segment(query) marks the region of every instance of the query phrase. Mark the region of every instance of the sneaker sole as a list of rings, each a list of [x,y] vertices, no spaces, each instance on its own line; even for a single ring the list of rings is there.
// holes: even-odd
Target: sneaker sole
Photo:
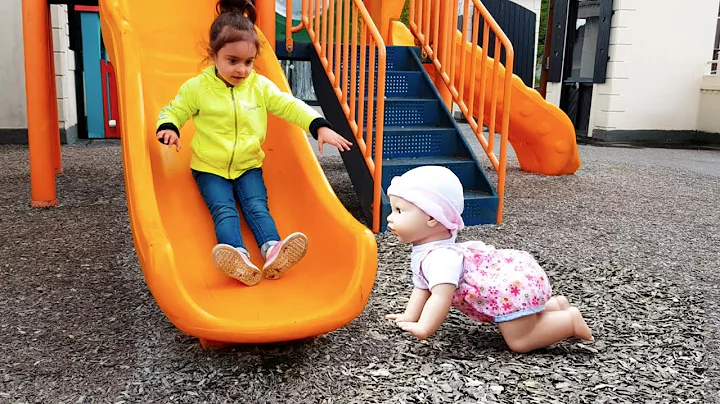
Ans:
[[[258,283],[262,277],[262,273],[259,269],[248,265],[238,251],[229,246],[216,246],[213,250],[213,257],[214,263],[217,269],[226,275],[243,283],[248,286],[252,286]]]
[[[269,279],[278,279],[291,267],[301,260],[307,252],[308,245],[307,238],[301,234],[295,234],[290,236],[285,240],[283,245],[273,261],[264,268],[264,276]]]

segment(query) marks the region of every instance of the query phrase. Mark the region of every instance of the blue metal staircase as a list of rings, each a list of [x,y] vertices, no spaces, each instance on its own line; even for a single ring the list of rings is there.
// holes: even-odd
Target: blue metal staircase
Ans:
[[[386,219],[391,210],[386,192],[392,178],[418,166],[437,165],[448,167],[458,176],[465,189],[465,207],[463,218],[467,225],[497,223],[498,194],[489,181],[480,163],[463,135],[422,64],[419,47],[387,46],[387,55],[382,170],[382,185],[380,231],[386,231]],[[312,48],[309,52],[312,65],[312,78],[316,95],[326,117],[335,127],[336,131],[354,143],[352,151],[341,153],[344,163],[369,223],[372,223],[373,179],[353,136],[352,131],[332,86],[316,52]]]

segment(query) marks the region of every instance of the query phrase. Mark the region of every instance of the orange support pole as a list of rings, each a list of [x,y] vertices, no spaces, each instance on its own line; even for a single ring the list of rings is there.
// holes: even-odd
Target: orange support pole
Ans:
[[[385,43],[391,43],[390,26],[391,21],[400,19],[405,2],[405,0],[364,0],[363,2]]]
[[[263,0],[255,2],[257,14],[257,25],[265,36],[274,52],[276,49],[276,19],[275,0]]]
[[[30,161],[31,199],[31,207],[48,207],[57,205],[56,193],[55,170],[53,155],[52,137],[58,134],[53,133],[54,125],[52,121],[54,114],[50,110],[57,110],[57,103],[50,91],[52,86],[50,64],[54,62],[48,58],[48,41],[51,36],[49,20],[49,7],[46,0],[22,0],[24,58],[26,81],[27,114],[28,120],[28,137]]]
[[[50,76],[51,89],[50,87],[51,96],[49,101],[48,110],[50,114],[52,136],[50,140],[52,148],[53,164],[54,171],[57,175],[62,173],[62,165],[59,122],[57,100],[56,75],[54,61],[54,51],[52,29],[52,22],[51,13],[48,11],[48,59],[50,62],[48,72]]]

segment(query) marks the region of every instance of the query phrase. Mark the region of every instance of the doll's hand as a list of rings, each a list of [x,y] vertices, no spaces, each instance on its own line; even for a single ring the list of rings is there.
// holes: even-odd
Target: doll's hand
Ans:
[[[395,314],[390,314],[386,315],[386,319],[389,320],[396,322],[411,322],[416,320],[409,315],[405,313],[399,313]]]
[[[166,129],[161,131],[156,134],[158,140],[169,147],[172,147],[172,145],[176,145],[176,149],[179,153],[181,147],[180,143],[180,139],[175,131]]]
[[[428,338],[430,334],[427,329],[426,329],[417,322],[404,322],[400,321],[395,323],[403,330],[408,332],[420,340],[424,340]]]
[[[322,127],[317,130],[318,138],[318,149],[321,154],[323,151],[323,144],[327,144],[332,145],[337,147],[342,153],[343,149],[349,151],[352,143],[347,140],[343,137],[331,129],[327,127]]]

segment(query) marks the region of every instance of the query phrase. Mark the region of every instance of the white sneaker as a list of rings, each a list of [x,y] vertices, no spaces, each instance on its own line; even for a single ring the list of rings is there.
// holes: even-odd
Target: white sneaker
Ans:
[[[262,271],[251,262],[248,255],[227,244],[217,244],[212,251],[213,260],[217,269],[226,275],[235,279],[243,283],[248,286],[252,286],[258,283],[262,277]]]
[[[304,256],[308,247],[308,241],[306,236],[302,233],[297,232],[290,235],[281,241],[272,246],[268,251],[266,261],[263,267],[264,276],[269,279],[277,279],[281,277],[285,271],[301,260]]]

